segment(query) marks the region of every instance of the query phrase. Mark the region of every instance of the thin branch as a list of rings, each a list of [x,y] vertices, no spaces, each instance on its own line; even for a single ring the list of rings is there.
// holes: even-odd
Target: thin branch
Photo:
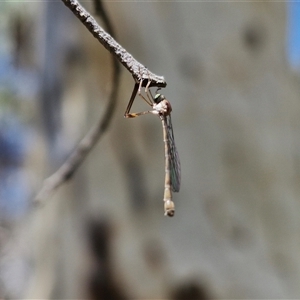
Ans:
[[[34,204],[40,204],[52,195],[56,189],[64,183],[71,178],[74,173],[78,168],[96,143],[105,131],[108,125],[110,117],[113,111],[112,106],[110,102],[106,112],[103,119],[91,129],[86,135],[80,142],[77,147],[67,160],[63,164],[57,171],[45,180],[41,189],[34,200]]]
[[[107,33],[104,29],[99,26],[94,18],[81,6],[77,0],[62,0],[63,2],[77,17],[86,27],[100,43],[114,55],[127,69],[132,75],[136,82],[140,82],[144,78],[143,87],[147,82],[149,78],[151,81],[151,87],[155,86],[158,87],[166,87],[166,83],[163,76],[159,76],[149,71],[145,66],[140,63],[118,43],[114,40],[112,36]]]
[[[34,205],[40,204],[51,196],[57,188],[70,179],[78,168],[101,137],[104,134],[110,123],[115,109],[120,82],[120,66],[117,60],[113,57],[112,91],[111,92],[106,110],[103,116],[94,127],[90,129],[90,130],[78,145],[74,151],[61,167],[52,175],[44,181],[43,186],[34,200]],[[113,35],[113,29],[108,17],[100,1],[98,0],[97,12],[102,18],[109,32]]]
[[[117,57],[112,57],[113,70],[112,79],[112,90],[109,99],[109,105],[108,105],[103,119],[100,127],[99,128],[103,131],[105,131],[108,127],[113,115],[113,113],[115,109],[117,99],[117,95],[119,90],[120,82],[121,71],[120,66],[116,58]],[[107,29],[107,31],[112,35],[110,36],[115,36],[114,30],[106,11],[103,6],[102,1],[103,0],[95,0],[95,10],[97,14],[101,17]]]
[[[106,11],[104,8],[102,1],[103,0],[94,0],[94,5],[95,13],[101,18],[105,25],[107,32],[113,37],[115,37],[116,36],[114,30],[114,29]]]

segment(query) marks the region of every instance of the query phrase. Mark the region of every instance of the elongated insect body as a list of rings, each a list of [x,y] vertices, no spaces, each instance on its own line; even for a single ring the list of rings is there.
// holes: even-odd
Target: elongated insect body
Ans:
[[[160,102],[156,102],[153,107],[158,113],[162,121],[164,137],[165,147],[168,151],[167,152],[168,154],[170,171],[172,192],[179,192],[180,188],[180,162],[178,153],[176,148],[172,124],[171,117],[172,108],[170,102],[166,100],[164,96],[160,94],[157,94],[154,99],[154,100],[158,99],[162,100]]]
[[[173,201],[172,200],[172,186],[170,164],[169,146],[169,142],[167,128],[166,119],[163,117],[161,117],[163,129],[163,136],[165,152],[165,179],[164,196],[164,200],[163,198],[164,203],[164,207],[165,215],[167,215],[171,217],[174,216],[175,212],[175,206]]]
[[[173,129],[172,125],[171,116],[172,108],[170,102],[161,94],[157,94],[153,97],[149,89],[151,81],[148,81],[145,91],[147,99],[141,94],[142,81],[141,80],[138,90],[136,85],[124,115],[127,118],[133,118],[142,115],[150,113],[159,116],[162,122],[163,131],[163,135],[165,158],[165,176],[164,199],[163,197],[165,215],[172,217],[175,213],[175,206],[172,200],[172,192],[179,192],[180,188],[181,178],[181,170],[179,156],[175,144]],[[152,108],[152,110],[136,113],[129,113],[131,107],[134,100],[135,94],[137,91],[143,100],[149,104]]]

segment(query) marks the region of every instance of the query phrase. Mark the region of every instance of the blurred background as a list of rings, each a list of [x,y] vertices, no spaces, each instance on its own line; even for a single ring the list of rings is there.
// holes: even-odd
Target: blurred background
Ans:
[[[165,76],[168,85],[162,92],[173,105],[172,119],[176,143],[181,160],[182,176],[181,191],[173,195],[177,213],[173,219],[163,216],[164,166],[164,150],[161,123],[157,117],[149,115],[134,119],[124,119],[123,115],[135,81],[123,66],[116,108],[108,130],[72,178],[39,208],[33,208],[31,204],[46,178],[58,169],[90,128],[103,116],[113,87],[111,54],[104,49],[61,1],[0,1],[0,295],[1,299],[242,299],[300,298],[300,4],[295,2],[253,1],[185,1],[179,2],[107,1],[103,3],[116,34],[116,40],[138,60],[156,74]],[[81,1],[101,25],[106,26],[94,12],[98,0]],[[137,98],[132,111],[148,110],[147,105]]]

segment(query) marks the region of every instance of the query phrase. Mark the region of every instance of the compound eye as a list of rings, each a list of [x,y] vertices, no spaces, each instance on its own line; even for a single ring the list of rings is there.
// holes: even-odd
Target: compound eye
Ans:
[[[165,99],[164,95],[160,94],[156,94],[154,98],[154,102],[157,104],[164,100]]]

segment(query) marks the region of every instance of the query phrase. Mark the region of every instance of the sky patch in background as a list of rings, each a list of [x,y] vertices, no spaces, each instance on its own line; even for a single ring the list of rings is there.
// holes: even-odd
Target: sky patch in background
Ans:
[[[287,21],[287,57],[292,67],[300,70],[300,1],[296,1],[292,2],[288,2],[287,5],[287,14],[288,12]]]

